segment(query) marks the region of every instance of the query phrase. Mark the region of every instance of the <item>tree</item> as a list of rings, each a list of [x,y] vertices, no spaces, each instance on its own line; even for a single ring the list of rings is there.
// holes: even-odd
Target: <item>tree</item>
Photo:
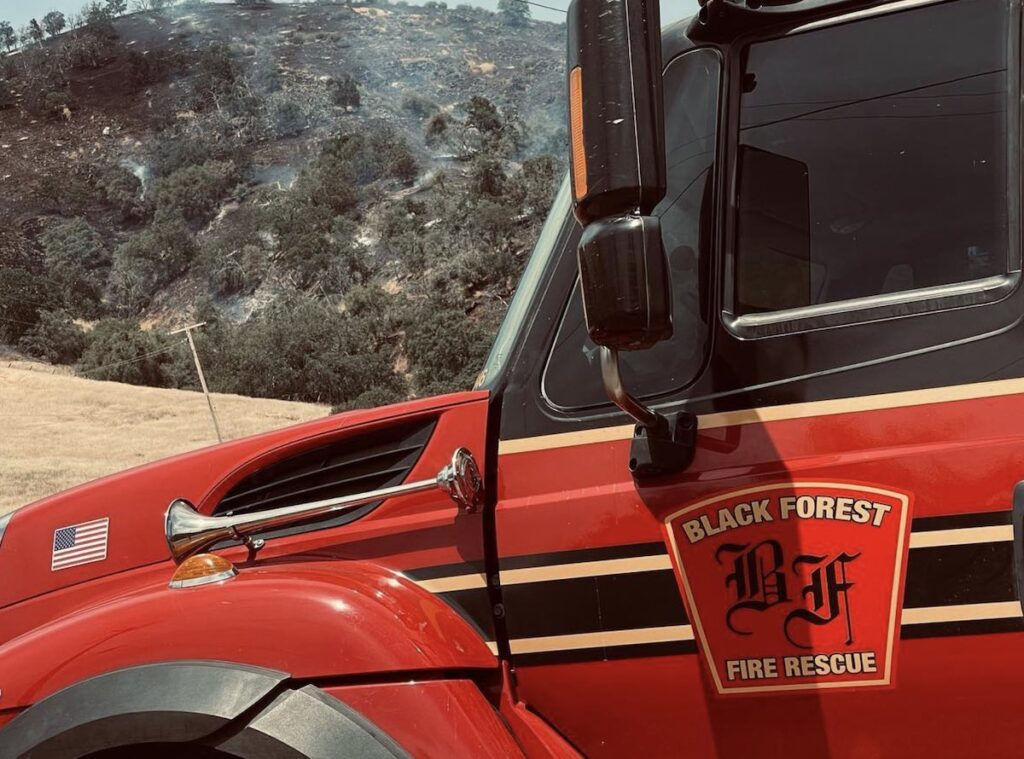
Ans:
[[[128,0],[106,0],[105,7],[108,13],[111,18],[117,17],[125,14],[127,10]]]
[[[162,287],[187,271],[195,252],[195,241],[184,219],[179,214],[166,212],[157,215],[148,227],[130,238],[116,249],[110,279],[111,297],[122,313],[137,314]]]
[[[40,237],[44,253],[44,262],[49,277],[59,288],[63,303],[75,314],[89,317],[94,316],[100,302],[110,263],[110,256],[102,237],[85,219],[80,218],[60,223],[44,231]]]
[[[130,320],[107,319],[97,323],[90,335],[78,369],[93,379],[121,382],[131,384],[161,387],[166,384],[164,366],[169,360],[167,349],[171,347],[166,340],[161,340],[151,333],[142,331],[137,322]]]
[[[44,31],[37,20],[33,18],[30,21],[27,30],[28,35],[31,41],[41,44],[45,35]]]
[[[66,25],[66,19],[63,13],[56,11],[52,11],[43,16],[42,25],[46,32],[52,37],[57,35],[65,29]]]
[[[0,21],[0,46],[3,46],[9,53],[17,45],[17,35],[12,25],[6,21]]]
[[[498,0],[498,11],[501,16],[504,23],[510,26],[523,26],[530,20],[530,9],[528,4],[522,0]]]
[[[499,135],[502,129],[503,123],[497,108],[488,98],[473,95],[466,105],[467,117],[467,126],[474,127],[484,135]]]
[[[414,374],[416,390],[424,395],[436,394],[470,389],[487,356],[491,336],[475,321],[467,317],[463,310],[447,307],[432,299],[424,303],[412,314],[406,329],[405,351]]]
[[[239,176],[234,163],[221,161],[207,161],[200,165],[193,165],[182,168],[154,183],[153,192],[157,211],[175,215],[180,214],[185,220],[199,224],[207,223],[214,215],[222,198],[238,182]]]
[[[340,106],[356,108],[360,106],[360,95],[356,81],[351,75],[346,74],[338,79],[329,79],[326,86],[329,97],[334,104]]]
[[[54,117],[71,102],[71,96],[68,79],[59,59],[46,50],[34,49],[22,53],[25,64],[25,71],[22,77],[23,105],[24,110],[34,116],[47,116]],[[63,176],[61,178],[61,190],[67,189],[68,185]]]
[[[393,372],[391,355],[379,349],[377,322],[369,315],[342,313],[327,303],[300,295],[293,295],[274,301],[237,327],[220,327],[202,336],[211,342],[201,348],[209,359],[209,379],[217,391],[247,395],[326,403],[349,408],[399,400],[406,396],[405,382]]]
[[[49,310],[56,307],[55,299],[46,280],[18,266],[0,266],[0,342],[14,343],[39,321],[40,310]]]
[[[27,354],[54,364],[73,364],[81,357],[86,341],[81,329],[65,311],[48,311],[40,314],[39,322],[22,336],[18,343],[19,349]]]
[[[83,7],[82,15],[85,27],[91,26],[97,24],[109,23],[111,16],[109,8],[101,5],[95,0],[94,0],[87,5]]]

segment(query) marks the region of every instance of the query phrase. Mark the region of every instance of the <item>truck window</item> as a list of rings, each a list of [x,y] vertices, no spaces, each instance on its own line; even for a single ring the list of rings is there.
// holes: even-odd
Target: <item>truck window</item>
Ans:
[[[715,153],[721,60],[716,50],[702,49],[682,54],[671,62],[665,72],[666,143],[668,178],[666,197],[653,213],[661,219],[663,240],[672,274],[674,329],[673,337],[649,350],[622,354],[622,375],[633,392],[647,398],[681,388],[694,379],[703,361],[707,342],[707,269],[711,257],[712,169]],[[549,403],[558,408],[572,409],[608,404],[600,378],[598,349],[587,336],[578,280],[567,306],[544,372],[543,391]]]
[[[731,312],[738,317],[832,304],[852,310],[942,295],[944,286],[975,283],[980,289],[1017,266],[1009,260],[1008,121],[1008,40],[1006,3],[1002,0],[961,0],[814,30],[750,45],[744,56],[740,116],[734,288]]]

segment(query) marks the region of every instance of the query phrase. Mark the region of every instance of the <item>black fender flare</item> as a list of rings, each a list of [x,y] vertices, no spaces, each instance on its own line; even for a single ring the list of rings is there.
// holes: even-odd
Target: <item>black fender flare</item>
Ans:
[[[390,737],[353,709],[310,685],[294,684],[286,673],[248,665],[216,661],[177,661],[137,666],[102,674],[68,686],[28,708],[0,730],[0,759],[75,759],[106,749],[149,743],[193,743],[215,747],[242,759],[334,759],[342,749],[345,757],[365,757],[369,759],[394,759],[408,756]]]

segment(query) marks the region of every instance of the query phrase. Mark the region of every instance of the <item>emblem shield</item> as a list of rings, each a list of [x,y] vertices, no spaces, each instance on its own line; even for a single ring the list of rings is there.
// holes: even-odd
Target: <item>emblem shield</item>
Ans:
[[[899,628],[909,526],[910,497],[906,494],[861,484],[818,482],[774,483],[716,495],[672,513],[665,523],[693,628],[719,694],[889,685],[892,681],[895,639]]]

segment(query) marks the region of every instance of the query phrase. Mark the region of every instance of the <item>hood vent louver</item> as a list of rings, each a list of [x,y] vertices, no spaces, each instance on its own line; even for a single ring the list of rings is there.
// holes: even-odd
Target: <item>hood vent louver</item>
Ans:
[[[353,436],[294,455],[256,471],[233,487],[212,512],[214,516],[251,513],[360,493],[401,484],[415,465],[432,434],[437,420],[431,418],[393,426]],[[269,531],[261,537],[271,538],[340,525],[358,519],[380,504],[376,502],[342,514],[320,516],[303,523]]]

